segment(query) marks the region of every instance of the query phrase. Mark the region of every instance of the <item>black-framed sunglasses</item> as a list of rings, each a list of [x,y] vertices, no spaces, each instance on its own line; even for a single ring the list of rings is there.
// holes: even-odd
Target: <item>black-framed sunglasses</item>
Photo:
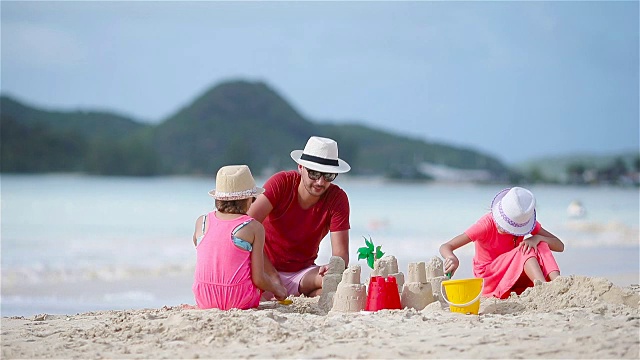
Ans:
[[[310,169],[305,167],[306,170],[309,178],[310,179],[314,181],[318,180],[322,176],[326,182],[331,182],[335,180],[338,175],[337,173],[325,173],[313,170]]]

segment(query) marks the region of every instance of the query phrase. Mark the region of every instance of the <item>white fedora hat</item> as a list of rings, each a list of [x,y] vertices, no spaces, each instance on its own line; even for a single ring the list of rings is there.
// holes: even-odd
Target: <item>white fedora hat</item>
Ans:
[[[312,136],[307,143],[304,150],[295,150],[291,152],[291,158],[297,163],[309,169],[327,173],[347,173],[351,168],[348,163],[338,158],[338,147],[337,142],[331,139],[322,137]]]
[[[498,193],[493,200],[491,205],[491,209],[494,221],[501,228],[513,235],[522,236],[529,234],[533,230],[536,220],[536,210],[535,212],[536,201],[533,195],[529,190],[519,187],[514,187],[505,189]]]
[[[256,196],[263,193],[265,189],[255,185],[254,179],[247,165],[232,165],[228,166],[223,166],[218,170],[216,178],[216,189],[209,191],[209,195],[213,197],[217,200],[222,200],[227,201],[245,199]]]

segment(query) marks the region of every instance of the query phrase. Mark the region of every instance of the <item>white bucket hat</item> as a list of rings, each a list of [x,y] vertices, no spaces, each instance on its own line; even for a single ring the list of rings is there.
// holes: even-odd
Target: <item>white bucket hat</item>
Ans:
[[[213,197],[217,200],[222,200],[227,201],[245,199],[256,196],[263,193],[265,189],[260,187],[256,187],[254,179],[247,165],[232,165],[222,167],[218,170],[216,178],[216,189],[209,191],[209,195]]]
[[[291,152],[291,158],[297,163],[309,169],[327,173],[347,173],[351,168],[348,163],[338,158],[338,147],[337,142],[331,139],[322,137],[312,136],[307,143],[304,150],[295,150]]]
[[[536,220],[536,213],[535,209],[536,201],[534,196],[529,190],[519,187],[515,187],[505,189],[498,193],[493,200],[491,205],[491,209],[494,221],[501,228],[513,235],[522,236],[529,234],[533,230]]]

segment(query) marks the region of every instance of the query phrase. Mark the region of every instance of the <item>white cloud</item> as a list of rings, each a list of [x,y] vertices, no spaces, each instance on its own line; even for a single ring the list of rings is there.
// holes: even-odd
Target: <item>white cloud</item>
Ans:
[[[80,41],[70,33],[50,27],[26,22],[2,23],[2,59],[6,66],[23,66],[43,68],[58,67],[71,67],[83,62],[88,57]]]

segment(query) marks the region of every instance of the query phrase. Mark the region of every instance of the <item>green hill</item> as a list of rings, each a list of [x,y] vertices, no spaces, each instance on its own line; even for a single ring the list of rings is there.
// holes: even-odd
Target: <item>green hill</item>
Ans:
[[[28,106],[6,96],[1,97],[0,115],[2,155],[1,170],[5,172],[42,172],[71,171],[111,175],[212,174],[222,165],[234,163],[247,163],[256,174],[295,167],[288,155],[292,149],[301,149],[312,134],[336,139],[340,145],[340,156],[352,165],[354,174],[374,174],[385,175],[414,172],[420,162],[427,162],[462,169],[481,169],[490,171],[495,179],[503,179],[511,173],[499,160],[472,150],[424,141],[382,131],[356,124],[339,125],[312,122],[305,118],[274,90],[263,82],[229,81],[213,87],[171,116],[155,125],[144,124],[134,119],[103,112],[81,112],[47,111]]]
[[[32,129],[39,127],[45,129],[49,132],[61,135],[66,135],[73,133],[90,139],[103,138],[113,138],[125,136],[148,126],[129,118],[105,112],[87,111],[76,111],[68,112],[40,110],[23,104],[10,97],[2,96],[0,99],[0,112],[2,119],[9,118],[13,119],[25,127]]]
[[[249,165],[254,172],[259,172],[278,158],[284,158],[293,149],[304,145],[309,136],[317,132],[317,126],[305,119],[282,98],[265,84],[239,81],[220,84],[206,92],[192,103],[158,125],[155,134],[155,147],[162,160],[163,171],[179,173],[197,173],[210,174],[223,165],[231,163],[240,163]]]
[[[10,97],[2,96],[0,100],[0,148],[1,154],[0,171],[5,172],[81,172],[105,175],[151,175],[157,173],[156,155],[151,147],[153,128],[149,125],[121,116],[104,112],[82,111],[65,112],[61,111],[46,111],[25,105]]]

